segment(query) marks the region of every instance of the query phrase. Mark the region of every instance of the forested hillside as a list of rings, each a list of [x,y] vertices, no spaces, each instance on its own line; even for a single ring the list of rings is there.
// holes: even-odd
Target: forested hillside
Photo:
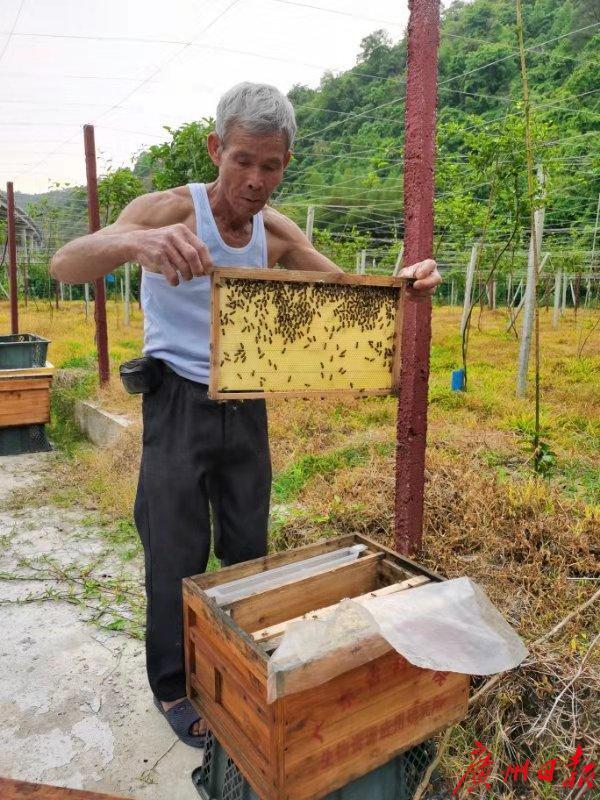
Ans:
[[[436,221],[436,256],[448,276],[462,275],[471,245],[485,233],[483,264],[495,261],[506,248],[495,272],[517,274],[524,268],[529,220],[527,209],[522,96],[514,5],[506,0],[457,1],[443,12],[440,47]],[[375,31],[363,40],[356,66],[342,75],[324,74],[318,90],[296,85],[289,94],[297,113],[299,128],[294,157],[273,203],[304,226],[309,205],[315,206],[315,241],[347,269],[354,269],[358,252],[365,249],[385,271],[394,263],[402,236],[402,192],[406,37],[394,42],[382,31]],[[544,248],[560,266],[577,275],[589,265],[600,183],[600,153],[599,142],[600,6],[593,0],[524,0],[525,38],[532,101],[536,162],[544,169],[546,222]],[[125,168],[111,172],[101,184],[102,220],[108,223],[135,194],[196,180],[212,180],[216,172],[205,154],[205,138],[214,121],[201,119],[166,132],[165,142],[142,153],[133,172]],[[85,195],[78,189],[32,198],[31,211],[57,244],[86,230]]]
[[[518,226],[514,241],[518,241],[528,221],[523,206],[525,188],[523,115],[514,5],[503,0],[476,0],[472,3],[455,2],[443,15],[440,52],[436,224],[438,248],[451,264],[453,250],[467,245],[480,234],[492,191],[490,241],[502,241]],[[402,165],[406,47],[405,38],[394,44],[381,30],[364,39],[356,68],[338,77],[324,75],[318,90],[297,86],[289,93],[297,112],[299,128],[295,157],[277,201],[300,222],[309,203],[317,204],[315,225],[334,237],[347,238],[351,226],[377,240],[401,237],[402,193]],[[600,184],[598,143],[600,51],[600,5],[589,0],[538,0],[524,3],[527,58],[534,111],[537,160],[545,169],[547,190],[547,227],[554,247],[574,252],[589,250]]]

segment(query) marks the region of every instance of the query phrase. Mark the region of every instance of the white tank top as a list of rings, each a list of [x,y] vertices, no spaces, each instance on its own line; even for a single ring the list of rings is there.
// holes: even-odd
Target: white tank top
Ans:
[[[141,302],[144,315],[144,354],[163,360],[177,373],[183,377],[204,384],[209,383],[210,299],[210,277],[196,277],[189,281],[181,281],[177,287],[170,286],[162,274],[143,270],[141,293]],[[231,247],[223,241],[212,213],[205,184],[188,184],[194,204],[198,237],[206,244],[215,266],[258,268],[268,268],[267,245],[262,211],[253,216],[252,236],[250,242],[242,248]]]

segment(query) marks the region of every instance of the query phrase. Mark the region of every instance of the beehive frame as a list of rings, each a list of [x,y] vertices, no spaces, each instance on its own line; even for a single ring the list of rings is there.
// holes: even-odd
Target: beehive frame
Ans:
[[[209,396],[214,399],[248,399],[279,396],[314,397],[345,395],[358,396],[394,394],[398,391],[400,369],[402,290],[405,280],[394,277],[352,275],[337,273],[245,268],[217,268],[211,274],[211,340]]]

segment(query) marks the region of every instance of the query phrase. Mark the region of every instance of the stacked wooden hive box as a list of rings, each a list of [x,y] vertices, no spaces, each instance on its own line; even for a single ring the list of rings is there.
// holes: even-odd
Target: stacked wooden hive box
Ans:
[[[184,615],[188,695],[229,757],[219,788],[211,786],[215,764],[209,763],[197,778],[201,797],[222,800],[317,800],[324,798],[374,800],[386,799],[403,800],[413,795],[401,791],[399,773],[408,765],[395,757],[429,739],[436,732],[460,720],[466,714],[469,683],[468,675],[438,672],[413,666],[379,636],[347,645],[277,677],[276,699],[269,698],[269,658],[288,626],[300,618],[320,618],[331,612],[345,598],[375,597],[411,590],[441,577],[360,535],[347,535],[183,580]],[[249,784],[232,793],[225,788],[233,779],[232,766],[237,767]],[[353,561],[337,557],[358,549],[360,553]],[[353,782],[370,773],[360,787]],[[275,583],[268,578],[284,572]]]
[[[50,450],[44,426],[50,421],[50,389],[52,381],[53,367],[46,360],[49,341],[32,334],[23,333],[0,336],[0,455],[11,455]]]

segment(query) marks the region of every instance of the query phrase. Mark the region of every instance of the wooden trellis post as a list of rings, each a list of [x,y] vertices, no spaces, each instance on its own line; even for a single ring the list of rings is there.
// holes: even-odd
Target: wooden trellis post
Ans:
[[[560,298],[562,279],[562,270],[558,269],[555,275],[554,296],[554,301],[552,323],[552,327],[556,330],[560,316]]]
[[[520,345],[519,362],[517,382],[517,397],[524,397],[526,393],[528,367],[535,311],[537,302],[538,266],[540,258],[544,225],[545,210],[543,206],[534,211],[534,229],[531,234],[528,262],[527,280],[524,301],[524,315]],[[542,187],[544,184],[544,175],[543,168],[538,166],[538,182]]]
[[[309,205],[307,211],[306,231],[306,235],[310,242],[314,241],[313,240],[313,233],[315,210],[315,205]]]
[[[562,290],[561,311],[561,315],[565,313],[567,305],[567,295],[568,283],[569,279],[566,273],[563,273],[562,280]]]
[[[466,327],[472,302],[472,291],[475,269],[477,263],[479,247],[479,243],[475,243],[472,248],[466,275],[464,300],[463,301],[463,308],[460,327],[460,333],[462,338]]]
[[[404,243],[402,242],[397,256],[393,272],[393,276],[398,276],[402,268],[404,248]]]
[[[95,280],[95,306],[96,340],[98,355],[98,364],[100,385],[108,384],[110,378],[106,313],[104,277]],[[100,222],[97,183],[96,158],[93,125],[84,125],[84,136],[86,168],[89,229],[91,234],[100,229]]]
[[[361,252],[360,257],[360,274],[365,274],[366,272],[366,263],[367,251],[363,249]]]
[[[433,252],[433,216],[438,47],[439,43],[439,0],[410,0],[409,9],[404,162],[404,264],[409,265],[431,257]],[[427,424],[427,401],[431,331],[431,299],[416,301],[406,294],[403,313],[401,371],[397,423],[395,521],[395,548],[404,553],[414,553],[420,549],[422,539],[425,453]]]

